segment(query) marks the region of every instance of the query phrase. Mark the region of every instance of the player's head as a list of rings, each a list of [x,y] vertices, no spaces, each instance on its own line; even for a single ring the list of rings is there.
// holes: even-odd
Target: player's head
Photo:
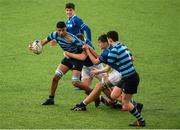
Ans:
[[[103,51],[103,49],[107,49],[109,46],[108,40],[107,39],[107,35],[105,34],[103,34],[99,36],[98,40],[98,44],[101,50],[102,49]]]
[[[66,31],[66,26],[65,22],[61,21],[59,21],[56,25],[56,30],[57,32],[60,37],[64,37],[65,36],[67,32]]]
[[[67,3],[65,6],[65,11],[68,17],[71,17],[75,15],[75,4],[73,3]]]
[[[112,44],[118,41],[119,39],[118,32],[114,31],[110,31],[107,33],[107,37],[109,44]]]
[[[80,40],[85,41],[84,36],[82,33],[79,33],[76,35]]]

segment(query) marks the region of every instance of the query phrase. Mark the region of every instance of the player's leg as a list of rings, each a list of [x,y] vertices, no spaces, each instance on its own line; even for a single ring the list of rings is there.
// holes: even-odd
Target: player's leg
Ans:
[[[103,87],[104,86],[103,88],[106,88],[103,90],[109,90],[110,92],[110,94],[106,94],[107,96],[110,95],[110,98],[112,102],[111,106],[114,108],[116,108],[121,109],[122,105],[121,104],[121,97],[120,99],[121,95],[120,97],[121,93],[121,89],[116,87],[116,86],[120,81],[122,77],[120,73],[118,71],[114,70],[109,74],[109,76],[105,78],[104,79],[104,83]]]
[[[85,100],[80,103],[78,105],[77,103],[75,107],[70,110],[77,111],[85,111],[86,110],[86,106],[97,99],[99,96],[102,89],[102,85],[100,81],[99,83],[97,83],[95,87],[91,93],[84,99]]]
[[[112,91],[111,94],[111,98],[114,100],[122,101],[122,95],[121,97],[122,92],[121,88],[120,88],[116,86],[115,86]]]
[[[107,97],[100,95],[98,99],[95,100],[95,105],[97,108],[100,104],[100,102],[105,103],[103,104],[110,105],[108,104],[112,103],[112,101],[110,97],[111,90],[110,89],[106,89],[105,87],[105,90],[102,86],[102,90],[103,92],[106,96]],[[103,64],[97,64],[99,65],[94,65],[91,67],[89,67],[89,75],[92,76],[91,71],[92,71],[96,68],[97,69],[103,69],[104,68]],[[101,82],[102,82],[102,78],[104,78],[108,76],[107,73],[100,73],[96,75],[93,76],[100,81]]]
[[[108,89],[108,84],[102,80],[101,82],[97,83],[93,90],[81,103],[77,104],[76,105],[75,107],[70,110],[78,111],[82,111],[86,110],[86,106],[97,99],[97,97],[98,99],[101,91],[102,91],[103,87],[106,89]]]
[[[87,105],[96,100],[99,96],[102,89],[104,89],[109,90],[112,86],[112,85],[108,79],[108,77],[103,77],[105,78],[102,78],[101,82],[97,83],[93,90],[90,94],[90,95],[86,97],[84,101],[79,104],[76,105],[72,110],[78,111],[85,110],[87,109],[85,109],[86,105]],[[108,93],[106,93],[109,98],[110,98],[110,92]]]
[[[115,86],[112,91],[111,94],[111,98],[114,100],[116,100],[120,102],[122,101],[122,90],[120,85],[119,87],[119,83],[122,78],[121,74],[117,71],[115,70],[113,70],[109,75],[108,79],[111,83],[111,85],[112,83],[114,87]],[[142,103],[138,103],[133,100],[131,100],[131,101],[136,108],[137,106],[137,108],[140,113],[143,107],[143,104]],[[115,108],[119,108],[119,103],[118,105],[114,105]],[[118,88],[117,86],[118,84]]]
[[[138,126],[142,127],[145,126],[145,121],[141,113],[139,112],[138,111],[136,107],[132,104],[131,100],[133,95],[131,94],[125,94],[123,91],[122,96],[122,103],[123,105],[122,110],[124,111],[128,111],[138,120],[128,125],[131,126]]]
[[[57,71],[56,69],[55,74],[52,80],[50,91],[50,96],[54,96],[58,85],[58,83],[61,78],[64,74],[66,74],[69,69],[70,68],[65,65],[61,64],[57,67]]]
[[[80,79],[81,71],[77,70],[73,70],[72,73],[73,77],[72,75],[72,84],[76,87],[77,86],[81,89],[85,91],[86,94],[90,94],[92,90],[93,89],[89,87],[89,84],[84,83],[86,82],[81,82]]]
[[[111,76],[106,77],[102,79],[102,83],[103,89],[102,90],[104,93],[110,100],[106,100],[109,101],[104,103],[105,104],[112,107],[112,108],[116,108],[121,109],[122,108],[121,101],[118,97],[118,99],[116,98],[113,99],[111,96],[113,96],[111,94],[113,90],[114,86],[114,83],[115,85],[118,78],[119,79],[121,78],[115,77],[117,78],[112,78],[112,74]],[[120,93],[116,93],[117,95]],[[116,80],[115,80],[113,79],[117,79]]]
[[[123,104],[122,110],[127,111],[129,111],[135,118],[136,116],[137,121],[131,124],[128,125],[130,126],[145,126],[145,121],[141,114],[137,109],[137,107],[135,107],[135,106],[132,102],[132,98],[134,93],[135,94],[137,93],[137,89],[139,82],[139,77],[137,73],[134,74],[126,78],[123,78],[121,81],[121,86],[123,91],[122,94],[122,106]]]
[[[72,68],[71,64],[69,63],[68,59],[64,58],[57,68],[55,72],[55,75],[53,76],[51,84],[49,98],[41,105],[53,105],[54,103],[54,98],[55,94],[58,84],[59,81],[61,77],[65,74],[66,74],[67,71],[71,68]]]
[[[83,66],[81,73],[81,80],[80,87],[84,86],[82,87],[88,87],[93,88],[91,87],[92,79],[93,79],[90,75],[90,70],[89,72],[90,69],[89,68],[91,67]],[[90,93],[86,93],[87,95]]]
[[[94,65],[92,66],[88,66],[90,67],[85,66],[84,65],[81,73],[82,79],[82,83],[86,85],[87,87],[91,87],[92,89],[91,85],[92,81],[94,78],[94,76],[92,76],[91,71],[92,70],[93,70],[95,66],[96,68],[100,65]],[[94,101],[95,105],[95,107],[98,107],[100,104],[102,97],[104,100],[103,96],[99,96],[99,98],[98,98]],[[103,75],[103,74],[99,75],[95,78],[99,79],[100,82],[101,80],[101,79]]]
[[[49,98],[41,105],[54,105],[54,98],[55,94],[58,84],[58,83],[60,79],[69,69],[68,67],[62,64],[60,64],[57,68],[55,72],[55,75],[53,76],[51,84]]]

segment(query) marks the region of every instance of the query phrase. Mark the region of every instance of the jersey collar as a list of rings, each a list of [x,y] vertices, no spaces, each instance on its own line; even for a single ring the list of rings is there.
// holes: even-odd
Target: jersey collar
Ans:
[[[75,17],[77,15],[73,15],[73,16],[69,18],[69,20]]]
[[[113,45],[113,47],[117,45],[118,44],[122,44],[118,41],[114,43],[116,44]]]

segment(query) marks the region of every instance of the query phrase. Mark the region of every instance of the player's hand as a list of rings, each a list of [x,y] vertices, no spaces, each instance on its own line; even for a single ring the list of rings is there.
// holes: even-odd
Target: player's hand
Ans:
[[[31,51],[33,51],[34,47],[33,49],[32,43],[28,43],[30,44],[28,46]]]
[[[63,54],[65,58],[66,57],[68,59],[70,59],[69,55],[68,57],[68,52],[66,51],[65,50]]]
[[[98,74],[100,73],[99,70],[100,69],[94,68],[93,69],[90,73],[91,77],[93,77]]]
[[[84,44],[82,48],[84,49],[82,50],[87,50],[89,46],[86,44]]]
[[[54,39],[50,41],[50,45],[52,46],[56,46],[57,45],[57,41]]]

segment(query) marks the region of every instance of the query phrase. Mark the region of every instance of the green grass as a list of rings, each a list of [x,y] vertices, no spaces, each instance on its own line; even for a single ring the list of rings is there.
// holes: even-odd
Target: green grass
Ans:
[[[46,107],[39,105],[47,98],[51,79],[57,66],[62,58],[62,50],[58,47],[52,47],[48,45],[44,47],[44,52],[40,55],[32,54],[28,49],[28,43],[34,40],[46,37],[50,32],[55,30],[55,25],[57,21],[67,19],[64,12],[64,6],[67,1],[63,0],[0,0],[0,100],[0,129],[11,128],[62,128],[60,129],[74,128],[78,129],[85,128],[110,129],[131,128],[126,125],[130,122],[136,120],[130,114],[111,109],[103,105],[98,108],[94,108],[94,104],[89,104],[87,112],[71,112],[69,109],[75,104],[81,101],[86,96],[83,92],[75,91],[71,83],[71,74],[70,72],[60,81],[56,96],[56,106]],[[136,59],[135,64],[138,71],[141,77],[141,83],[139,87],[138,93],[134,98],[138,101],[144,103],[144,109],[143,114],[147,123],[147,128],[180,128],[180,95],[180,78],[180,39],[179,35],[180,29],[180,0],[97,0],[73,0],[77,8],[77,15],[81,17],[91,28],[92,32],[93,41],[97,51],[100,52],[96,44],[97,38],[100,34],[105,33],[110,30],[115,30],[119,32],[121,41],[125,42],[129,47]]]

